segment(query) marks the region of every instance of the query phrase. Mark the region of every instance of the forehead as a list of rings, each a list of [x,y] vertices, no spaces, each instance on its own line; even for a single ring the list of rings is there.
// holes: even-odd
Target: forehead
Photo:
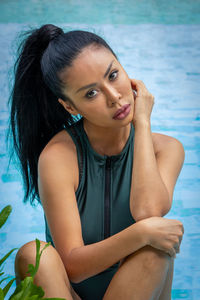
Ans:
[[[103,47],[99,47],[89,46],[91,47],[84,48],[81,53],[77,56],[73,62],[72,66],[68,68],[62,72],[61,77],[62,81],[67,85],[67,89],[73,90],[85,85],[92,83],[105,74],[108,67],[111,62],[118,63],[117,59],[115,57],[110,50]]]

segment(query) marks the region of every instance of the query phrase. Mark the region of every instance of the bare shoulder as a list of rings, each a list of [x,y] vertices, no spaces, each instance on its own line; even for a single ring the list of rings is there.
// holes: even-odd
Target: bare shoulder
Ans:
[[[69,152],[71,152],[71,150],[74,154],[74,149],[76,153],[76,148],[74,143],[72,140],[72,139],[66,130],[63,130],[59,132],[54,136],[52,138],[45,147],[39,156],[42,157],[53,154],[50,152],[59,151],[59,154],[61,149],[64,151]]]
[[[79,179],[78,161],[77,158],[76,147],[68,133],[62,130],[62,131],[55,135],[44,148],[40,155],[38,163],[38,188],[40,197],[54,244],[62,259],[66,261],[68,256],[74,248],[81,247],[83,244],[81,224],[75,193],[78,185]]]
[[[175,185],[184,162],[185,155],[184,148],[181,142],[177,139],[173,137],[166,135],[158,133],[152,133],[153,145],[157,164],[160,175],[164,183],[169,194],[170,206],[171,207],[173,197],[173,193]]]
[[[163,134],[152,132],[152,137],[153,141],[154,151],[156,155],[159,153],[163,152],[167,152],[172,151],[175,155],[175,153],[180,154],[184,159],[184,148],[182,143],[177,139],[173,137]]]
[[[66,130],[62,130],[53,137],[48,143],[42,151],[39,157],[38,164],[38,176],[42,175],[44,176],[50,174],[53,169],[54,175],[60,176],[70,174],[70,178],[74,178],[75,189],[78,184],[78,163],[77,156],[76,147],[72,139]]]

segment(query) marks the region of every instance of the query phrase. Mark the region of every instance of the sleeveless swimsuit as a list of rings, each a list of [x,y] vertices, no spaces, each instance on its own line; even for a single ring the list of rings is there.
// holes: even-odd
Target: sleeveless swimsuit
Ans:
[[[65,128],[72,138],[76,146],[79,166],[79,185],[76,192],[76,196],[81,222],[83,239],[85,245],[96,243],[109,237],[121,231],[136,222],[130,212],[129,202],[132,172],[134,141],[134,128],[132,124],[129,137],[124,148],[120,154],[111,156],[104,156],[97,153],[92,147],[89,141],[83,126],[83,119],[81,119],[74,124]],[[119,261],[112,266],[102,272],[79,283],[70,283],[82,300],[102,300],[111,279],[119,268]],[[50,242],[54,245],[47,222],[45,217],[46,231],[46,241]]]

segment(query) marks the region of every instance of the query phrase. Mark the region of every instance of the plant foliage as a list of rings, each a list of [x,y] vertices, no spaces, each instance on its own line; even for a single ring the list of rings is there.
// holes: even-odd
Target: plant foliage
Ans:
[[[36,257],[35,266],[31,264],[28,265],[28,272],[31,276],[28,276],[22,281],[20,283],[16,288],[14,292],[9,298],[9,300],[41,300],[39,299],[45,300],[50,299],[59,300],[63,300],[65,299],[57,298],[44,298],[44,292],[42,288],[34,284],[34,278],[38,270],[41,256],[43,251],[48,247],[50,243],[46,244],[42,250],[40,252],[40,242],[37,238],[36,241]],[[3,267],[2,265],[6,260],[17,248],[13,248],[15,249],[10,250],[4,257],[0,259],[0,300],[4,300],[9,290],[16,278],[12,278],[4,287],[2,287],[2,283],[6,281],[6,280],[10,278],[10,276],[4,277]],[[0,228],[2,227],[8,218],[12,210],[12,208],[9,204],[8,206],[4,207],[0,213]]]

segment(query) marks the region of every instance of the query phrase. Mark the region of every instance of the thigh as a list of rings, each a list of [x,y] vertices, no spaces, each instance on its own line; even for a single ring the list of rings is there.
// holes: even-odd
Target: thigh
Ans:
[[[122,261],[118,270],[115,274],[111,281],[105,294],[103,299],[109,300],[112,299],[132,299],[136,300],[140,299],[144,300],[151,299],[157,299],[157,295],[159,294],[163,287],[169,267],[169,256],[165,254],[161,251],[153,248],[149,246],[146,246],[128,256]]]
[[[174,269],[174,258],[171,258],[170,261],[169,269],[168,272],[164,286],[162,291],[159,297],[159,300],[167,300],[171,299],[171,293],[173,277]]]

